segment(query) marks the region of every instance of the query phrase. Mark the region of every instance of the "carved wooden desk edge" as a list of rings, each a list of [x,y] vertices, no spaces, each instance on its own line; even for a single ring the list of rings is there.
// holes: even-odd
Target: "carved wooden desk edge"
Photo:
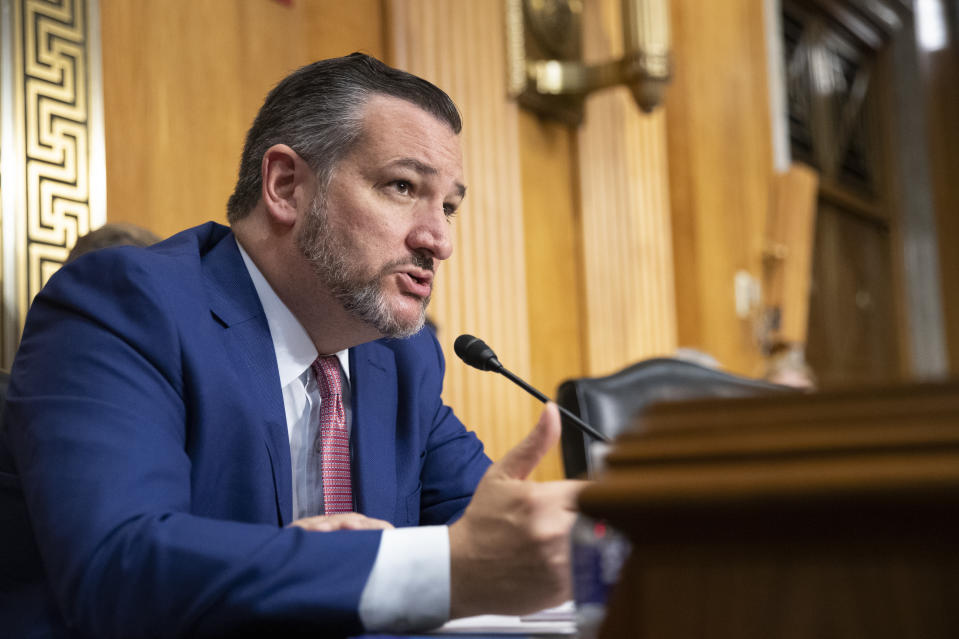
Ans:
[[[627,533],[635,547],[612,602],[603,637],[738,636],[831,636],[830,628],[844,628],[838,636],[888,637],[897,628],[906,636],[959,636],[959,623],[937,607],[959,601],[959,525],[959,382],[852,390],[806,395],[701,401],[657,406],[614,442],[604,475],[580,495],[581,511],[606,520]],[[681,612],[656,591],[662,581],[694,591],[706,600],[689,602]]]

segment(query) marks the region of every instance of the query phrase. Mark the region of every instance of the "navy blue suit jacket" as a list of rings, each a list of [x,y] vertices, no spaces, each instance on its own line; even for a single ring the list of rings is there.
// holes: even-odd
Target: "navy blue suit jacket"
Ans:
[[[265,316],[229,228],[211,223],[184,232],[150,249],[124,248],[97,251],[58,271],[34,301],[12,371],[0,457],[0,606],[0,629],[19,629],[17,635],[113,637],[230,635],[255,628],[345,634],[361,632],[357,604],[378,550],[379,531],[316,533],[284,527],[292,518],[290,449],[275,356]],[[407,340],[379,340],[350,349],[353,416],[354,491],[359,512],[403,526],[447,523],[461,514],[489,462],[479,442],[440,400],[444,361],[434,336],[426,330]]]

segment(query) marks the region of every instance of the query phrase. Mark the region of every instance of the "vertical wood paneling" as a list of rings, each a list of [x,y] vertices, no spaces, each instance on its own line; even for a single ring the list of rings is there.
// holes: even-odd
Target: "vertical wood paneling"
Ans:
[[[923,77],[919,69],[918,48],[914,30],[905,27],[897,32],[886,49],[880,53],[875,82],[882,120],[889,123],[880,137],[882,192],[888,204],[892,238],[902,238],[891,242],[893,299],[901,301],[895,305],[895,323],[900,329],[900,360],[903,379],[935,379],[945,376],[949,369],[946,341],[947,329],[944,319],[935,210],[931,185],[931,166],[924,108]]]
[[[585,287],[586,362],[589,374],[605,374],[641,359],[674,351],[676,344],[672,252],[667,175],[665,118],[662,108],[650,116],[641,114],[625,87],[588,97],[585,118],[578,139],[582,218],[582,244]],[[604,0],[584,4],[585,56],[593,62],[623,54],[617,1]]]
[[[578,168],[574,156],[576,129],[560,123],[540,119],[528,111],[520,111],[520,150],[523,197],[529,319],[530,325],[531,383],[551,396],[563,380],[585,375],[584,346],[584,287],[578,194]]]
[[[444,398],[464,421],[480,435],[494,460],[510,448],[530,427],[536,401],[500,377],[464,366],[452,353],[452,343],[459,333],[470,332],[488,341],[506,367],[523,377],[530,374],[530,359],[517,108],[506,96],[503,8],[499,0],[392,0],[387,6],[393,52],[392,63],[435,82],[452,96],[464,116],[464,159],[469,195],[454,225],[455,247],[453,258],[441,268],[431,312],[439,325],[440,340],[449,361]],[[537,477],[555,477],[555,472],[546,463],[537,470]]]
[[[667,92],[666,114],[668,137],[670,202],[672,207],[678,338],[680,345],[699,348],[712,353],[726,368],[746,374],[755,374],[760,361],[753,317],[739,318],[735,310],[734,277],[742,269],[758,280],[772,169],[770,121],[762,4],[753,0],[728,0],[720,3],[695,0],[671,0],[675,76]]]
[[[959,251],[956,246],[959,241],[959,168],[959,127],[956,120],[959,107],[959,8],[954,3],[951,12],[945,2],[941,2],[942,17],[946,22],[942,26],[947,35],[942,47],[935,50],[920,50],[920,69],[924,91],[932,176],[932,194],[936,210],[936,222],[939,241],[939,260],[950,374],[959,378]]]
[[[379,56],[384,50],[380,1],[376,0],[315,0],[285,4],[268,1],[224,0],[168,0],[158,1],[100,0],[109,220],[136,223],[164,236],[210,219],[225,221],[225,203],[233,188],[244,136],[267,92],[288,72],[315,59],[346,54],[358,49]]]

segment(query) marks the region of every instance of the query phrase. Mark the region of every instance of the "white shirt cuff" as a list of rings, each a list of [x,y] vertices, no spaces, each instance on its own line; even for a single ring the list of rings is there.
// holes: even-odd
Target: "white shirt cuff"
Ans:
[[[360,619],[367,631],[411,632],[424,630],[440,626],[449,619],[450,595],[450,558],[448,526],[424,526],[383,530],[377,556],[368,580],[361,595],[359,610]]]

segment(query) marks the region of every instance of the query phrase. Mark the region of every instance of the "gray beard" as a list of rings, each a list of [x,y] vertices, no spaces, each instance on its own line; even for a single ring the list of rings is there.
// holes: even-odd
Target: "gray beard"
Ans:
[[[297,239],[298,248],[310,263],[314,272],[344,309],[357,319],[373,327],[383,336],[393,338],[407,338],[420,331],[424,325],[426,309],[430,298],[422,300],[420,313],[413,322],[400,320],[389,305],[383,292],[381,281],[399,267],[411,264],[433,271],[432,259],[414,253],[408,258],[388,263],[372,276],[362,273],[357,263],[352,257],[356,252],[355,245],[349,236],[338,237],[327,222],[325,211],[318,195],[311,205],[304,230]]]

